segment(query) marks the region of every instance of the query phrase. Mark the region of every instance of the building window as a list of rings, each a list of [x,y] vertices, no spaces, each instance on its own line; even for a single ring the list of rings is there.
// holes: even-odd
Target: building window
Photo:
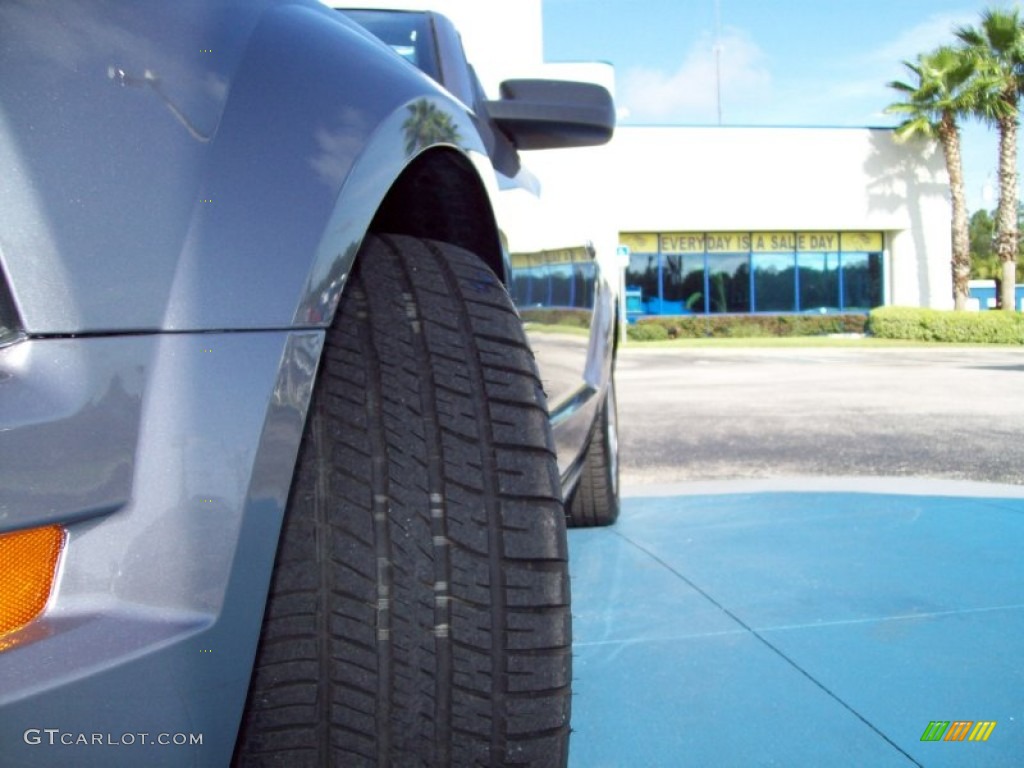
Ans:
[[[558,264],[549,267],[550,293],[549,305],[553,307],[574,307],[573,294],[573,264]]]
[[[795,260],[793,254],[756,254],[752,256],[754,273],[754,310],[758,312],[792,312],[795,305]]]
[[[595,298],[596,266],[591,260],[583,263],[574,263],[573,268],[573,275],[574,285],[572,306],[579,308],[593,309]]]
[[[511,293],[517,306],[524,308],[593,309],[596,286],[596,268],[592,253],[584,248],[511,255]]]
[[[846,310],[867,310],[881,302],[876,299],[882,294],[882,280],[881,255],[877,253],[852,253],[843,255],[842,264],[843,305]]]
[[[839,301],[840,294],[839,290],[838,253],[801,253],[797,255],[798,265],[799,302],[796,311],[821,311],[838,310],[840,306]]]
[[[704,256],[699,255],[667,254],[662,257],[662,280],[663,292],[661,305],[663,313],[674,314],[705,313]]]
[[[659,253],[633,253],[630,257],[630,261],[626,274],[626,284],[628,288],[641,291],[641,304],[643,312],[649,314],[661,314],[657,301],[660,297],[659,278]]]
[[[708,310],[712,313],[744,313],[750,311],[750,256],[746,254],[707,254],[707,266]]]
[[[666,315],[765,312],[805,312],[866,311],[883,303],[883,235],[879,232],[807,232],[788,232],[626,233],[622,239],[634,248],[626,274],[627,289],[636,299],[629,312]]]

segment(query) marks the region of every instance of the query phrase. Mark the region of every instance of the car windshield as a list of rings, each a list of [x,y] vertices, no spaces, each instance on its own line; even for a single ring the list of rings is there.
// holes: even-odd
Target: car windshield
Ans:
[[[399,11],[361,10],[343,10],[342,12],[388,45],[397,53],[436,81],[440,82],[440,76],[435,45],[428,15],[424,13]]]

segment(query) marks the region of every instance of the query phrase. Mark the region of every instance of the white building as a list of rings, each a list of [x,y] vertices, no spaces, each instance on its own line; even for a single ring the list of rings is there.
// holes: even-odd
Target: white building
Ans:
[[[883,303],[941,308],[952,307],[949,185],[941,152],[933,142],[897,143],[890,129],[844,128],[620,127],[608,150],[607,171],[620,240],[634,252],[626,283],[642,287],[645,311],[676,313],[681,307],[697,312],[863,310]]]

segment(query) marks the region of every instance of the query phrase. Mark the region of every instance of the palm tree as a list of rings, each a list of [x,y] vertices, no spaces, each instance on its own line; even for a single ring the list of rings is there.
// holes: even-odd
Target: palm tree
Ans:
[[[950,181],[952,204],[952,219],[951,228],[953,291],[955,308],[960,310],[966,307],[970,274],[970,255],[969,232],[962,165],[960,132],[957,120],[960,115],[972,112],[976,95],[973,60],[955,48],[944,46],[929,53],[919,55],[916,63],[904,62],[905,67],[914,75],[914,82],[910,84],[900,81],[889,82],[888,86],[904,95],[904,100],[886,107],[886,112],[904,115],[904,119],[895,131],[896,139],[903,141],[913,137],[938,138],[944,154]]]
[[[965,47],[965,53],[974,59],[976,71],[988,81],[982,88],[981,98],[971,111],[975,115],[997,127],[999,138],[999,162],[998,166],[999,196],[996,217],[996,252],[1002,265],[1001,303],[1004,310],[1013,311],[1015,307],[1016,258],[1018,238],[1017,210],[1018,204],[1017,167],[1017,131],[1020,97],[1024,89],[1024,29],[1019,10],[991,9],[983,12],[980,27],[961,27],[954,32]]]

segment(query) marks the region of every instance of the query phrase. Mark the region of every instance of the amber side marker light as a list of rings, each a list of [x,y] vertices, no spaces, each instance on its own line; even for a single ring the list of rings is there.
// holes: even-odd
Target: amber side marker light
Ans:
[[[50,595],[56,575],[59,558],[65,539],[65,531],[59,526],[53,525],[0,535],[0,636],[25,626],[41,613]]]

